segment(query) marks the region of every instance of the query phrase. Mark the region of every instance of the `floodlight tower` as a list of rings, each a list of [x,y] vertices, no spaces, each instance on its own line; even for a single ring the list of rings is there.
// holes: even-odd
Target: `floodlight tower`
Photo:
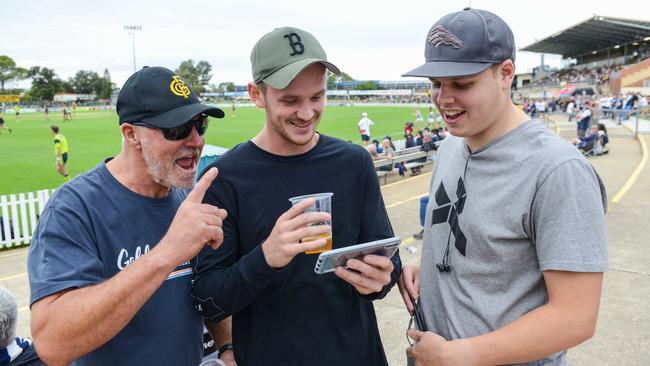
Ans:
[[[124,30],[126,30],[131,36],[132,40],[133,60],[133,68],[134,74],[136,71],[136,63],[135,42],[135,32],[141,30],[143,26],[139,25],[124,25]]]

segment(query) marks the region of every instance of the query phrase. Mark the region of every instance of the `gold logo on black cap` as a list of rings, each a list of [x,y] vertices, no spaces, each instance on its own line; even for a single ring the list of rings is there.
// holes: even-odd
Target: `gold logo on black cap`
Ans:
[[[427,43],[434,45],[437,49],[440,44],[448,45],[457,49],[463,47],[463,42],[459,38],[449,31],[439,25],[431,30],[427,38]]]
[[[182,79],[178,76],[175,75],[171,77],[173,79],[170,85],[170,89],[175,95],[185,97],[183,98],[188,99],[189,95],[191,94],[191,90],[189,88]]]

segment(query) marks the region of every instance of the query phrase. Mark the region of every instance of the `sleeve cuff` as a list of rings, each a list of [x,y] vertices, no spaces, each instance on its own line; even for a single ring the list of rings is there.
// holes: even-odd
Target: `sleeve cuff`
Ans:
[[[251,284],[257,287],[262,287],[266,286],[269,280],[270,276],[283,269],[275,270],[268,265],[266,261],[260,244],[250,252],[240,259],[242,277]]]

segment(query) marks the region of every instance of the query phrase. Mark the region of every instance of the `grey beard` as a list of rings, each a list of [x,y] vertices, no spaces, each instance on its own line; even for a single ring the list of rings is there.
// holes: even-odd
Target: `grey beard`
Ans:
[[[142,143],[143,156],[146,164],[149,175],[153,178],[155,182],[165,187],[179,189],[188,188],[192,186],[194,175],[190,173],[185,173],[178,177],[174,177],[171,171],[173,167],[169,170],[165,169],[164,164],[151,153],[149,147],[146,143]]]

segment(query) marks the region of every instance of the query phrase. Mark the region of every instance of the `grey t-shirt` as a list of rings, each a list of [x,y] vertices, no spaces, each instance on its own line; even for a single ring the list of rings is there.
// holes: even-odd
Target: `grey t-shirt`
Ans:
[[[167,197],[156,199],[142,196],[126,188],[110,174],[103,162],[95,168],[77,177],[57,190],[48,202],[39,220],[31,245],[28,258],[28,269],[31,292],[30,299],[31,304],[49,295],[71,288],[79,288],[103,282],[117,274],[155,246],[165,234],[179,206],[187,195],[186,191],[173,189]],[[192,267],[188,262],[177,267],[122,330],[112,339],[97,349],[75,361],[72,365],[183,365],[194,366],[200,363],[203,350],[203,327],[201,317],[194,309],[190,299]],[[150,279],[141,278],[142,284]]]
[[[510,323],[528,312],[545,304],[549,300],[541,271],[556,270],[583,272],[604,272],[607,268],[607,238],[605,218],[606,204],[605,190],[596,172],[573,146],[553,134],[536,120],[524,123],[497,140],[471,153],[461,138],[448,137],[440,148],[437,163],[434,168],[426,217],[421,266],[420,301],[427,329],[449,339],[467,338],[487,333]],[[565,365],[565,351],[528,364],[531,365]],[[449,272],[440,272],[436,265],[445,262],[452,268]],[[443,260],[448,246],[448,259]]]

